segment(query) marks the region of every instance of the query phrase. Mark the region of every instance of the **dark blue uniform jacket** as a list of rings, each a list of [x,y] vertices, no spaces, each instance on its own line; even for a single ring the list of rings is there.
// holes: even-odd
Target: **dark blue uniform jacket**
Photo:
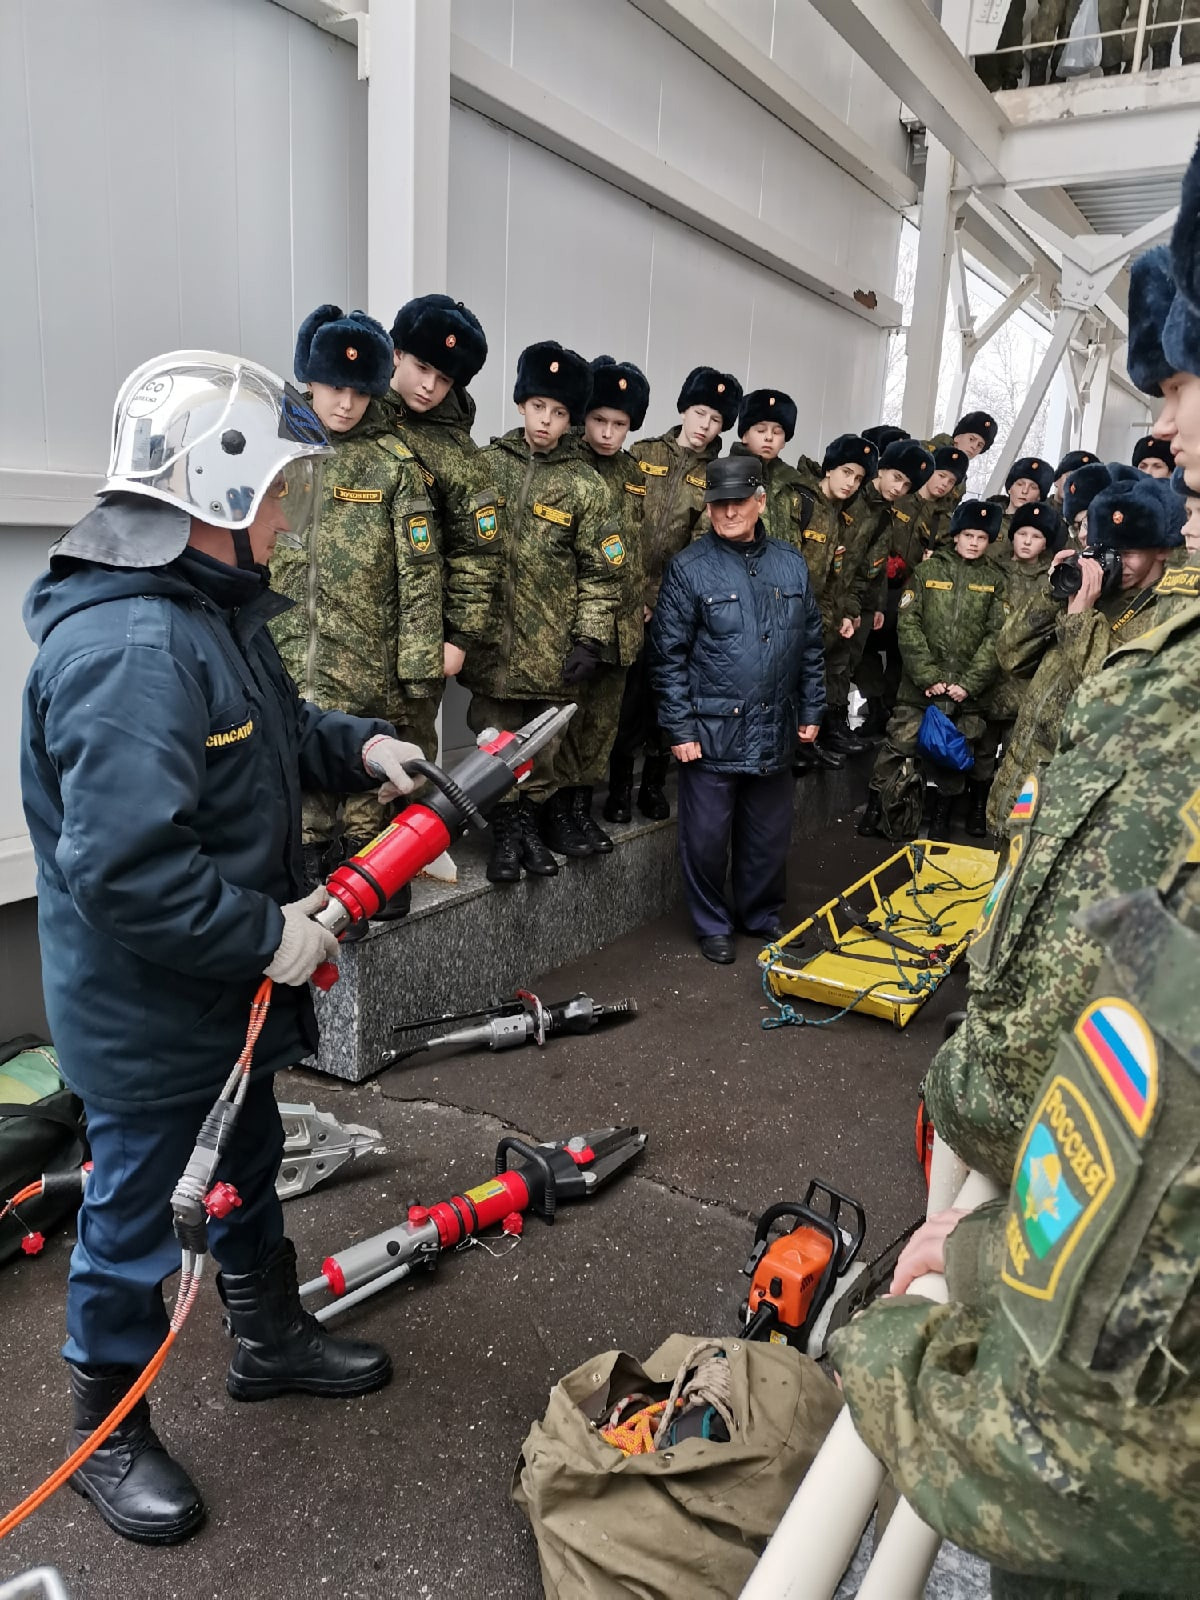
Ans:
[[[766,774],[781,771],[793,761],[799,726],[820,723],[825,704],[822,628],[804,559],[791,545],[763,536],[761,521],[753,544],[734,544],[710,531],[674,557],[668,566],[650,630],[650,667],[660,723],[673,745],[698,740],[704,767],[715,772]]]
[[[37,860],[40,938],[47,1014],[66,1082],[86,1101],[109,1110],[144,1110],[214,1097],[243,1045],[251,997],[281,939],[281,904],[301,895],[301,788],[353,793],[372,786],[360,760],[363,742],[387,724],[321,710],[301,700],[278,655],[265,624],[291,603],[267,589],[264,578],[191,552],[157,569],[119,569],[59,558],[34,584],[25,601],[25,625],[39,647],[25,690],[21,771],[24,809]],[[303,1059],[316,1043],[315,1021],[309,988],[277,985],[255,1056],[256,1073]]]

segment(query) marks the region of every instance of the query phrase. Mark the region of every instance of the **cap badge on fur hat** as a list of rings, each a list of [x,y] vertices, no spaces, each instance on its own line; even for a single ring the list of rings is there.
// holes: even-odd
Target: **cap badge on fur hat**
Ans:
[[[556,374],[559,370],[559,362],[556,360],[552,360],[549,365],[549,371]]]
[[[721,382],[717,384],[717,393],[725,393],[725,384]]]
[[[1040,469],[1040,464],[1038,460],[1034,459],[1031,463],[1032,469],[1036,471]]]
[[[451,349],[455,347],[457,343],[457,338],[455,334],[451,333],[446,336],[445,341],[446,348]]]
[[[351,361],[356,361],[358,358],[358,352],[356,347],[352,346],[347,346],[345,352],[347,359]]]
[[[623,392],[628,389],[628,381],[625,377],[618,378],[618,389]]]
[[[1124,513],[1119,510],[1112,512],[1112,519],[1113,523],[1118,525],[1124,522]]]
[[[775,403],[776,403],[775,396],[771,395],[768,402],[769,406],[774,407]]]

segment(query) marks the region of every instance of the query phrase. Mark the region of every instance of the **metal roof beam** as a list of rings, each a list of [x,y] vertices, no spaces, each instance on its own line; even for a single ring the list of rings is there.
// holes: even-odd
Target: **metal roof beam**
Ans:
[[[1162,175],[1166,169],[1181,171],[1200,134],[1200,69],[1190,69],[1191,101],[1182,100],[1164,84],[1155,88],[1153,98],[1144,98],[1145,88],[1131,104],[1129,90],[1120,99],[1087,94],[1088,84],[1073,84],[1033,91],[1052,105],[1055,115],[1014,125],[1004,136],[1000,162],[1007,185],[1017,189],[1126,180]],[[1095,88],[1128,84],[1131,79],[1114,77],[1097,82]],[[998,98],[1003,101],[1030,91],[1014,91]],[[1119,136],[1116,125],[1099,120],[1119,116]],[[1150,74],[1161,79],[1172,74]]]
[[[973,182],[1003,183],[1002,148],[1009,121],[955,43],[922,0],[810,0],[813,6],[864,61],[923,122],[931,134],[950,151]]]
[[[634,6],[662,29],[872,193],[897,209],[916,203],[918,188],[906,172],[885,158],[858,133],[800,85],[704,0],[631,0]]]

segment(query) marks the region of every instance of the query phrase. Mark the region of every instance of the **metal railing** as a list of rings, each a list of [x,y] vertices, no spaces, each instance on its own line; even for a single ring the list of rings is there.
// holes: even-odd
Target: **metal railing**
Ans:
[[[1200,60],[1200,5],[1193,0],[1139,0],[1136,19],[1115,28],[1066,33],[1045,38],[1036,37],[1036,13],[1031,37],[1025,39],[1026,0],[1012,0],[1004,30],[1019,16],[1022,36],[1016,43],[1003,44],[973,57],[984,78],[1000,75],[991,70],[989,65],[1016,62],[1017,77],[1028,61],[1032,83],[1053,81],[1063,49],[1093,43],[1101,45],[1100,60],[1085,72],[1066,76],[1086,75],[1098,68],[1108,76],[1124,71],[1135,74],[1147,66],[1157,70],[1170,65],[1178,35],[1182,65]],[[1119,52],[1109,50],[1107,64],[1103,59],[1106,40],[1132,41],[1132,53],[1126,56],[1124,44]],[[1069,13],[1074,24],[1080,5],[1074,5]],[[1046,73],[1035,80],[1034,74],[1044,67]]]

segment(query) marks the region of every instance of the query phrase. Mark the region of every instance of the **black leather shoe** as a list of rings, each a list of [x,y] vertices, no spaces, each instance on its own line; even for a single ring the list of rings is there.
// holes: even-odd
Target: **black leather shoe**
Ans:
[[[105,1522],[122,1537],[144,1544],[175,1544],[189,1537],[204,1522],[205,1508],[198,1490],[183,1467],[170,1456],[151,1428],[149,1404],[144,1397],[69,1480],[72,1489],[92,1502]],[[77,1448],[120,1401],[139,1377],[139,1368],[108,1367],[70,1367],[74,1420],[71,1449]]]
[[[591,786],[576,786],[571,791],[571,813],[579,831],[594,853],[603,854],[613,851],[613,840],[597,823],[592,814],[593,790]]]
[[[542,840],[551,850],[571,858],[581,858],[593,854],[593,846],[588,842],[580,828],[572,808],[573,792],[569,789],[559,789],[540,806],[538,821],[539,832]]]
[[[225,1384],[230,1395],[237,1400],[255,1401],[290,1393],[304,1393],[333,1398],[361,1396],[385,1386],[393,1376],[391,1358],[383,1348],[368,1342],[335,1338],[303,1307],[298,1290],[295,1249],[290,1240],[282,1239],[260,1270],[244,1275],[218,1274],[217,1283],[236,1345]]]
[[[558,874],[558,863],[539,833],[538,817],[533,806],[528,800],[522,799],[517,807],[518,848],[520,864],[527,872],[536,876],[553,876]]]
[[[653,821],[668,820],[671,814],[664,787],[669,764],[666,757],[650,756],[645,759],[637,799],[637,807],[642,815]]]
[[[493,810],[490,821],[492,841],[491,853],[486,870],[486,878],[492,882],[514,882],[520,880],[522,853],[522,830],[518,804],[500,804]]]
[[[632,819],[632,768],[620,767],[610,767],[608,785],[608,791],[602,810],[602,816],[607,821],[617,823],[629,823]]]
[[[828,769],[835,770],[843,768],[846,764],[846,755],[834,750],[819,739],[808,746],[817,764]]]
[[[743,931],[750,937],[760,941],[764,945],[777,943],[784,937],[786,930],[782,923],[777,922],[765,929],[744,928]]]
[[[877,790],[870,790],[863,815],[856,828],[856,833],[861,837],[883,837],[882,823],[882,807],[880,795]]]
[[[698,938],[699,949],[706,960],[719,964],[730,964],[734,962],[736,955],[735,941],[731,935],[717,935]]]

